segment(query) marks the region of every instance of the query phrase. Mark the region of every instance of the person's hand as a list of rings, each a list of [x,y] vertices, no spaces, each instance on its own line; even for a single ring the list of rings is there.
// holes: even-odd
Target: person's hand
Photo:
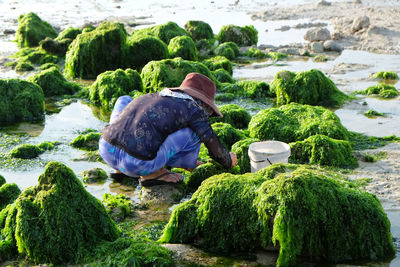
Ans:
[[[232,163],[231,169],[232,168],[236,166],[238,162],[236,154],[232,152],[230,152],[230,155]]]

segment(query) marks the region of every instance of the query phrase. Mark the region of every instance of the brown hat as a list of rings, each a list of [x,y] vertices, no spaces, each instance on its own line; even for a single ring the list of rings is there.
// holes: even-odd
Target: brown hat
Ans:
[[[216,91],[216,87],[213,81],[206,76],[199,73],[189,73],[185,78],[179,87],[175,88],[168,88],[171,90],[179,90],[184,92],[191,96],[200,100],[210,107],[214,112],[211,116],[216,116],[223,117],[222,113],[218,109],[214,101]]]

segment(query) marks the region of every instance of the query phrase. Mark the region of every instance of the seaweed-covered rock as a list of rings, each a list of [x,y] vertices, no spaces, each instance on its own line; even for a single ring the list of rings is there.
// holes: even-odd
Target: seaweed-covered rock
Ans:
[[[196,61],[198,57],[197,54],[197,49],[194,42],[192,38],[188,36],[176,36],[170,40],[168,47],[169,55],[170,53],[171,58],[178,57],[180,57],[186,60],[189,60]]]
[[[225,57],[221,56],[217,56],[204,60],[203,62],[208,68],[209,69],[213,71],[221,68],[226,70],[231,76],[232,74],[232,70],[233,64],[230,60]]]
[[[53,38],[57,37],[58,33],[48,22],[41,20],[41,18],[31,11],[30,13],[24,15],[20,15],[18,19],[18,27],[16,35],[16,39],[17,43],[20,47],[31,47],[38,46],[40,41],[48,37]]]
[[[22,72],[34,70],[34,68],[32,64],[31,63],[22,61],[23,62],[18,62],[15,66],[15,71],[20,72]]]
[[[245,92],[243,87],[238,85],[238,83],[232,83],[234,84],[228,83],[221,83],[218,88],[218,91],[221,93],[227,94],[231,94],[235,96],[235,98],[239,97],[243,97],[245,96]]]
[[[340,91],[333,82],[320,71],[315,69],[296,73],[288,71],[281,71],[276,74],[274,80],[271,82],[270,87],[272,93],[276,94],[277,102],[278,105],[282,105],[293,102],[296,102],[301,104],[318,105],[331,107],[340,106],[344,101],[349,99],[349,97]]]
[[[221,28],[219,33],[218,34],[217,38],[220,43],[229,42],[233,42],[237,44],[239,46],[246,46],[257,45],[258,39],[258,31],[252,25],[248,25],[243,27],[229,24],[231,25],[226,25]]]
[[[104,195],[103,193],[103,198],[102,202],[103,202],[106,208],[108,214],[110,214],[115,221],[123,221],[126,217],[130,215],[132,210],[131,207],[133,204],[132,200],[128,197],[122,194],[114,195],[110,195],[112,194],[105,193]]]
[[[214,176],[204,181],[189,201],[182,203],[173,210],[169,223],[165,227],[160,241],[174,243],[193,243],[212,251],[227,252],[253,250],[262,247],[279,246],[278,266],[296,265],[296,255],[307,255],[317,260],[334,262],[363,259],[374,260],[392,258],[395,252],[390,231],[390,223],[378,199],[370,193],[357,189],[355,185],[336,173],[303,165],[274,164],[256,173],[248,173],[240,175],[224,174]]]
[[[242,129],[246,129],[247,128],[251,118],[251,115],[243,108],[236,104],[226,104],[228,105],[223,105],[218,107],[221,112],[223,116],[223,118],[217,117],[213,117],[209,118],[210,122],[211,123],[218,122],[222,122],[231,124],[234,128]]]
[[[240,171],[242,174],[251,171],[250,159],[248,154],[248,150],[251,143],[258,142],[259,140],[255,138],[247,138],[242,140],[241,140],[233,144],[231,150],[236,154],[238,161],[238,166],[240,167]]]
[[[215,79],[221,83],[234,83],[235,81],[229,73],[225,69],[221,68],[220,68],[213,71],[212,72],[213,76],[214,74]]]
[[[18,186],[14,183],[6,183],[2,185],[0,183],[0,211],[4,209],[7,205],[12,203],[17,199],[21,192],[21,191]],[[2,228],[0,223],[0,229]],[[1,239],[0,240],[0,245],[1,243]],[[1,260],[1,256],[0,258]]]
[[[9,259],[17,254],[16,242],[15,239],[14,234],[16,226],[16,216],[18,211],[16,208],[15,202],[6,206],[0,212],[0,261],[3,262]]]
[[[353,150],[349,141],[333,139],[324,135],[317,134],[309,137],[304,140],[289,144],[291,149],[291,155],[290,159],[296,163],[324,165],[345,168],[353,168],[358,166],[357,160],[353,154]]]
[[[190,35],[193,39],[193,40],[198,41],[202,39],[210,39],[214,38],[214,36],[213,31],[211,27],[208,23],[201,21],[193,20],[189,20],[184,26],[184,28]]]
[[[23,48],[12,56],[19,59],[11,64],[13,64],[24,63],[42,65],[48,63],[57,63],[59,59],[56,55],[52,55],[43,50],[39,48],[34,49],[30,48]]]
[[[237,85],[243,88],[245,97],[253,98],[254,99],[258,99],[268,97],[270,94],[270,89],[268,84],[262,81],[243,80],[245,81],[241,81],[237,82]]]
[[[340,120],[335,113],[322,107],[318,107],[307,105],[303,105],[296,103],[292,103],[278,108],[271,108],[262,110],[252,117],[249,126],[250,136],[262,140],[277,140],[289,143],[297,141],[301,141],[315,134],[320,134],[328,136],[335,139],[344,140],[349,140],[349,133],[345,127],[341,124]]]
[[[82,172],[81,173],[82,181],[87,184],[98,183],[100,183],[105,182],[105,181],[108,177],[107,172],[100,168],[94,168],[92,169],[86,170]]]
[[[392,71],[383,71],[376,73],[375,78],[386,80],[399,80],[399,77],[397,73]]]
[[[239,48],[237,44],[233,42],[226,42],[219,45],[214,50],[215,55],[218,56],[223,56],[230,60],[235,58],[240,55],[240,53]]]
[[[60,40],[49,38],[51,37],[46,37],[46,38],[40,41],[40,48],[49,53],[54,54],[58,56],[64,56],[66,53],[70,44],[72,43],[73,39],[68,38],[60,39]]]
[[[221,122],[216,122],[211,125],[220,142],[229,150],[230,150],[232,145],[238,141],[242,140],[246,137],[244,133],[242,131],[235,128],[230,124]]]
[[[94,83],[90,86],[89,93],[89,99],[94,103],[102,107],[107,110],[112,110],[113,107],[116,101],[120,96],[127,95],[135,90],[143,91],[143,87],[141,78],[138,72],[134,70],[130,69],[126,69],[125,71],[121,69],[118,69],[114,71],[107,71],[99,75]]]
[[[42,120],[44,117],[44,97],[42,88],[34,83],[17,79],[0,79],[0,95],[3,95],[0,99],[0,125],[9,124],[21,121],[29,121]]]
[[[158,38],[154,36],[147,36],[149,35],[141,36],[137,36],[133,35],[128,38],[127,43],[129,52],[127,58],[128,61],[127,66],[131,67],[135,69],[139,70],[149,62],[155,60],[160,60],[168,58],[169,56],[168,48],[166,44]]]
[[[364,90],[358,91],[355,92],[359,94],[372,95],[377,95],[383,98],[393,98],[398,96],[399,94],[398,90],[394,87],[394,86],[382,83],[379,83],[379,84],[372,86],[371,86]]]
[[[208,77],[215,82],[215,79],[210,71],[204,64],[197,62],[188,61],[181,58],[175,58],[173,59],[167,59],[159,61],[152,61],[145,65],[142,70],[141,75],[143,85],[147,92],[155,92],[165,87],[178,87],[182,82],[188,73],[197,72],[202,74]]]
[[[0,214],[0,227],[7,243],[0,242],[0,252],[6,246],[8,252],[13,248],[17,247],[19,254],[25,254],[29,260],[37,264],[42,263],[49,263],[57,265],[64,263],[77,263],[85,256],[93,251],[96,246],[105,241],[113,241],[119,237],[120,231],[109,216],[100,201],[86,191],[71,169],[58,162],[50,162],[46,167],[44,173],[38,177],[38,185],[24,190],[13,205],[9,205],[5,217],[2,221],[4,209]]]
[[[59,33],[57,37],[54,39],[57,40],[69,39],[74,40],[81,32],[82,34],[82,30],[78,29],[80,28],[68,27]]]
[[[60,95],[73,94],[80,90],[82,88],[78,84],[71,82],[67,81],[63,75],[59,70],[59,69],[55,67],[51,67],[51,68],[44,70],[39,73],[28,78],[28,80],[37,84],[42,88],[45,96],[47,97]]]
[[[143,29],[138,30],[133,32],[132,35],[135,39],[136,36],[141,36],[148,35],[155,36],[162,40],[165,44],[169,44],[170,40],[175,37],[178,36],[182,36],[189,35],[187,31],[180,27],[174,22],[171,22],[171,21],[164,24],[158,25]]]
[[[6,182],[5,178],[0,174],[0,186],[4,185]]]
[[[83,33],[78,35],[71,44],[66,55],[65,64],[65,75],[72,78],[78,77],[83,78],[93,78],[103,72],[110,70],[114,70],[124,66],[127,59],[127,34],[123,24],[119,23],[104,22],[93,31]]]
[[[38,146],[30,144],[24,144],[17,147],[10,151],[10,156],[14,158],[29,159],[35,158],[36,157],[43,153],[43,152]]]
[[[369,109],[371,110],[366,111],[362,114],[365,114],[363,115],[369,118],[372,118],[380,116],[384,116],[384,114],[375,110]]]
[[[101,133],[91,132],[87,134],[82,134],[78,136],[73,140],[70,143],[71,146],[77,148],[90,151],[93,151],[98,149],[98,145],[100,137],[101,137]]]
[[[54,63],[46,63],[42,65],[41,65],[39,69],[41,70],[45,70],[50,68],[52,67],[56,67],[54,68],[60,69],[60,66]]]

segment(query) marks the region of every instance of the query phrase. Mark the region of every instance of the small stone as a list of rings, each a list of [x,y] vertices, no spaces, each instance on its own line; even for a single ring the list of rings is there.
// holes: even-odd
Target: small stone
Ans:
[[[311,29],[307,31],[304,37],[305,40],[312,42],[319,41],[324,41],[332,39],[329,31],[327,28],[322,28],[318,27],[318,28]]]
[[[290,48],[284,48],[278,49],[277,53],[278,52],[279,53],[291,55],[300,55],[300,52],[298,48],[288,47]]]
[[[332,40],[328,40],[323,43],[323,45],[324,49],[328,51],[341,52],[343,51],[343,47],[337,42]]]
[[[169,185],[158,185],[150,187],[142,187],[140,194],[141,204],[146,203],[150,205],[156,205],[174,204],[178,203],[183,196],[183,193],[181,189],[173,184]]]
[[[5,29],[3,33],[6,35],[13,34],[15,34],[16,31],[12,29]]]
[[[89,183],[87,184],[96,183],[100,183],[104,182],[107,178],[108,176],[106,172],[103,169],[99,168],[94,168],[92,169],[86,170],[81,173],[81,176],[84,183]]]
[[[316,53],[322,53],[324,50],[324,48],[322,44],[318,42],[312,42],[310,46],[311,50]]]
[[[370,25],[370,20],[368,16],[361,16],[363,17],[359,17],[353,20],[353,23],[351,27],[351,31],[354,33],[361,30],[361,29],[365,29],[369,27]]]
[[[316,4],[318,5],[316,6],[331,6],[331,3],[324,0],[322,0]]]
[[[280,28],[276,29],[276,31],[287,31],[291,29],[291,27],[287,25],[285,25]]]

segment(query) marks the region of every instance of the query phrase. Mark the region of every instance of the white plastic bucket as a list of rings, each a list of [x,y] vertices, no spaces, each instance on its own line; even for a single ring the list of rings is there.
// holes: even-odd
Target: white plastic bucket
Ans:
[[[250,158],[251,172],[255,172],[259,170],[275,163],[287,163],[291,153],[290,146],[286,143],[278,141],[263,141],[261,142],[255,142],[250,144],[248,152],[249,158]]]

